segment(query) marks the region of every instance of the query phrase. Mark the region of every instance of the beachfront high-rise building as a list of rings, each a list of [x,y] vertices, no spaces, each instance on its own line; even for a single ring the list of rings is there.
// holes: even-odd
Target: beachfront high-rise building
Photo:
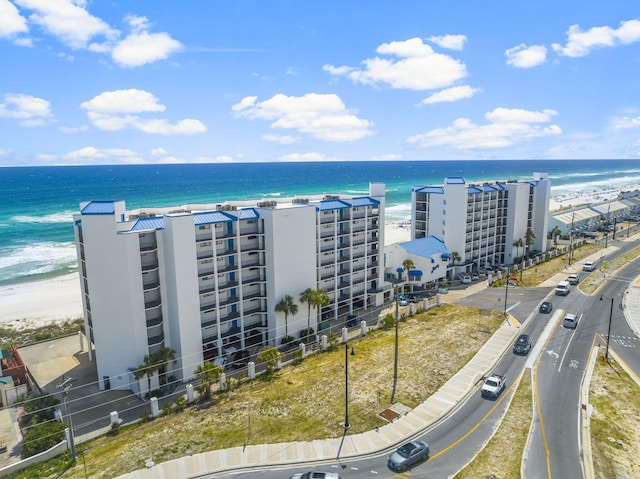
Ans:
[[[503,181],[476,183],[467,183],[463,177],[447,177],[442,185],[417,186],[412,188],[412,239],[434,236],[442,240],[451,254],[456,253],[460,257],[455,262],[454,273],[469,272],[502,264],[510,265],[527,251],[527,238],[529,238],[529,251],[547,251],[548,215],[550,196],[550,182],[546,173],[534,173],[532,181]]]
[[[326,325],[368,307],[381,305],[383,300],[383,263],[385,187],[380,183],[371,183],[368,196],[338,195],[309,196],[256,202],[246,201],[191,205],[169,208],[148,208],[126,211],[125,201],[92,201],[80,204],[80,214],[74,215],[75,233],[85,320],[85,330],[94,346],[100,389],[130,389],[143,394],[147,380],[134,380],[134,372],[144,360],[168,348],[174,351],[176,360],[168,364],[168,373],[180,381],[193,377],[195,368],[205,360],[224,356],[232,347],[237,350],[256,349],[265,345],[279,346],[284,336],[296,337],[308,325],[307,307],[300,304],[300,294],[307,288],[326,290],[331,302],[310,316],[310,325],[316,332],[321,325],[317,318],[323,318]],[[299,306],[299,314],[286,316],[275,311],[276,303],[289,294]]]

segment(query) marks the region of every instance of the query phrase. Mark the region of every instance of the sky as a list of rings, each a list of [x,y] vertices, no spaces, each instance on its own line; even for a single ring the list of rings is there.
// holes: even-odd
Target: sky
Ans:
[[[170,163],[528,159],[640,159],[640,5],[637,0],[537,0],[533,1],[421,0],[0,0],[0,166],[20,166]]]

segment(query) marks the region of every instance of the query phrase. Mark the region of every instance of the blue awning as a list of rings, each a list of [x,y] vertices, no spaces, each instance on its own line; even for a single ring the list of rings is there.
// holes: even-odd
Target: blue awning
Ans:
[[[408,276],[413,277],[419,277],[423,276],[423,272],[420,270],[409,270],[408,275]]]
[[[441,258],[444,259],[449,259],[450,257],[448,253],[442,253]]]
[[[403,268],[397,268],[396,272],[398,273],[402,273],[404,271]]]

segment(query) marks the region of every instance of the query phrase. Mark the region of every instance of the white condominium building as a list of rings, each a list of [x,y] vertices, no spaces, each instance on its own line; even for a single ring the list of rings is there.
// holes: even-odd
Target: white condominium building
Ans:
[[[126,211],[125,201],[93,201],[82,203],[74,219],[86,331],[94,345],[100,389],[131,389],[139,393],[146,381],[135,381],[132,372],[143,363],[145,356],[153,356],[168,347],[175,352],[176,362],[168,364],[168,373],[178,380],[193,378],[195,368],[205,360],[223,356],[231,347],[240,350],[270,345],[278,346],[284,336],[297,337],[309,322],[308,306],[300,303],[300,295],[306,288],[327,290],[331,303],[311,313],[310,326],[318,332],[319,318],[339,320],[364,308],[382,305],[385,184],[371,182],[368,196],[338,195],[307,196],[267,201],[242,201]],[[298,314],[287,316],[275,311],[276,304],[288,294],[298,306]]]
[[[532,181],[502,181],[478,183],[467,183],[463,177],[447,177],[442,185],[417,186],[412,188],[412,239],[434,236],[443,240],[452,256],[459,255],[452,273],[467,272],[491,267],[500,264],[512,264],[527,251],[527,237],[529,242],[528,251],[547,251],[548,213],[550,194],[550,182],[546,173],[534,173]]]

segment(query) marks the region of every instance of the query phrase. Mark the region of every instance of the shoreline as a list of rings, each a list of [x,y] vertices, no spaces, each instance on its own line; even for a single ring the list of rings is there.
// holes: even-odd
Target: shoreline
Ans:
[[[32,328],[37,328],[57,322],[63,322],[83,317],[82,302],[78,271],[50,278],[0,286],[0,324],[4,327],[18,330]],[[579,191],[573,193],[554,196],[550,198],[549,211],[552,212],[585,204],[601,202],[617,198],[622,189],[613,188],[605,190]],[[400,221],[385,222],[385,246],[410,240],[411,226],[406,220]]]

